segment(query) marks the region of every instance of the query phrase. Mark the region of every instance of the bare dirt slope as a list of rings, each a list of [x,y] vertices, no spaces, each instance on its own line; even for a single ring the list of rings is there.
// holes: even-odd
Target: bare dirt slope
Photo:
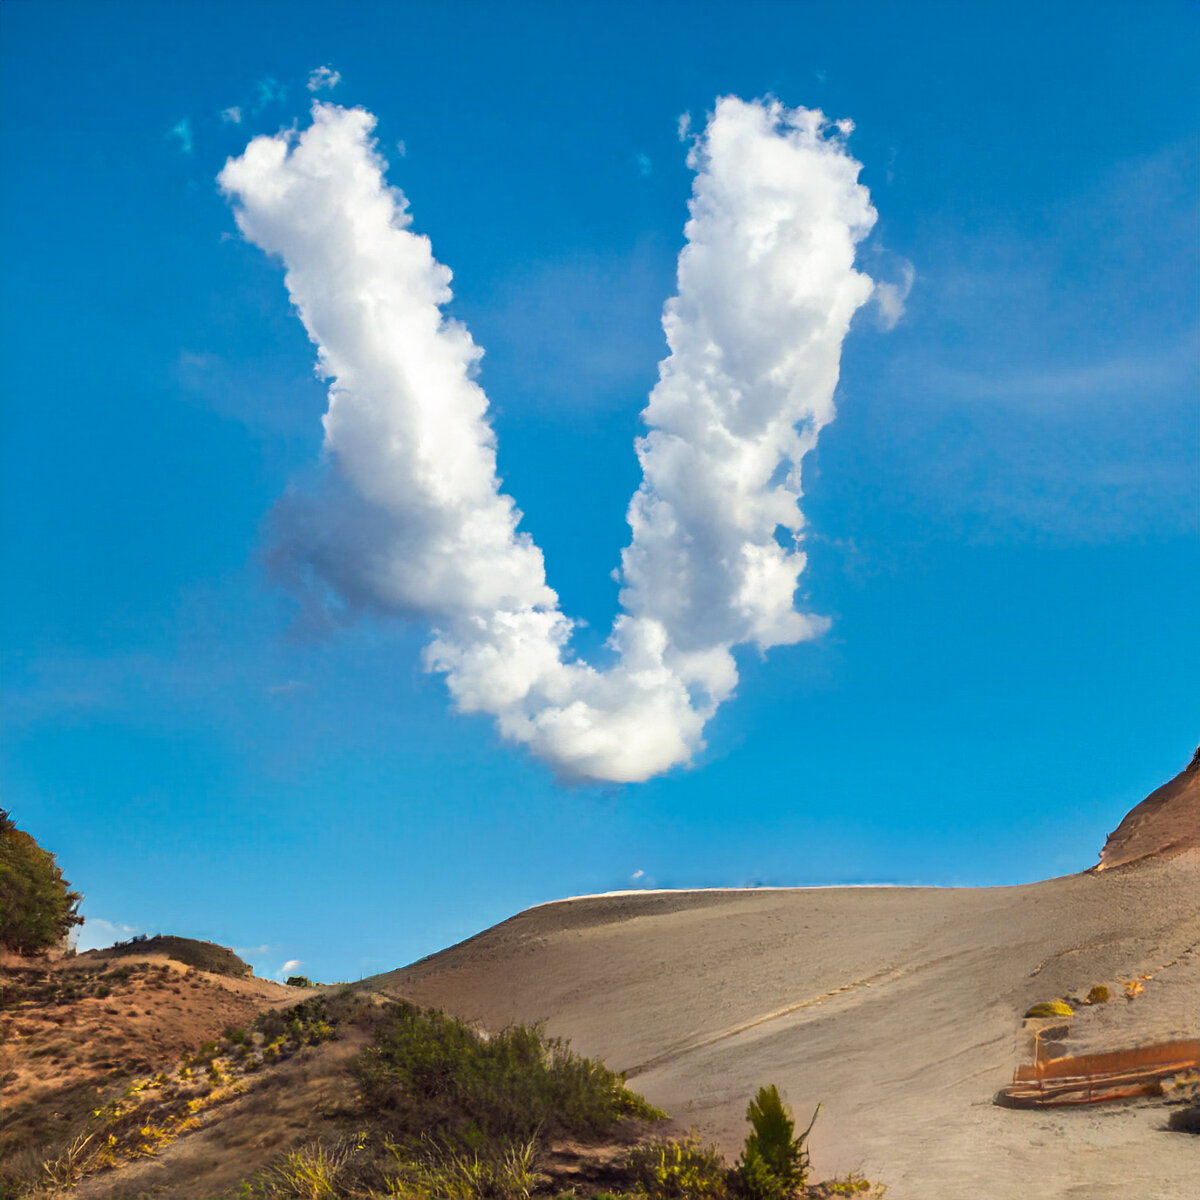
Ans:
[[[747,1098],[763,1083],[777,1081],[801,1115],[824,1103],[812,1141],[817,1178],[856,1169],[890,1184],[889,1200],[1104,1200],[1109,1197],[1173,1200],[1191,1193],[1200,1164],[1195,1138],[1165,1133],[1162,1103],[1028,1113],[995,1107],[992,1095],[1011,1079],[1024,1010],[1037,1001],[1085,993],[1094,983],[1107,983],[1117,997],[1095,1025],[1111,1045],[1195,1032],[1200,994],[1200,853],[1193,851],[1097,873],[997,889],[843,888],[650,893],[582,898],[540,906],[410,967],[364,983],[490,1026],[541,1020],[580,1050],[628,1073],[630,1085],[732,1153],[741,1144]],[[1138,998],[1126,1001],[1118,977],[1149,976]]]

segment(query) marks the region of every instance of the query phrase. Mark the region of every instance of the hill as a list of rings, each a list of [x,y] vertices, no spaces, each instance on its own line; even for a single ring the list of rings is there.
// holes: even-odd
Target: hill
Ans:
[[[810,1142],[813,1180],[856,1173],[887,1183],[889,1200],[1174,1200],[1192,1185],[1195,1142],[1164,1129],[1191,1085],[1175,1079],[1164,1096],[1095,1109],[1015,1111],[992,1102],[1028,1052],[1032,1027],[1075,1054],[1197,1036],[1200,983],[1200,848],[1187,841],[1195,764],[1134,809],[1109,840],[1099,868],[1037,884],[985,889],[887,887],[646,892],[575,898],[535,907],[432,957],[356,985],[302,990],[251,978],[233,953],[212,943],[157,937],[55,961],[17,963],[4,972],[3,1173],[22,1196],[102,1200],[215,1197],[507,1196],[552,1195],[635,1191],[630,1155],[692,1127],[733,1160],[745,1139],[747,1103],[762,1085],[776,1082],[799,1115],[824,1105]],[[478,1173],[497,1169],[485,1128],[550,1131],[500,1191]],[[1045,1000],[1065,1002],[1074,1015],[1031,1025],[1022,1015]],[[436,1139],[455,1129],[466,1139],[462,1158]],[[567,1095],[587,1118],[579,1128],[564,1124]],[[599,1140],[578,1132],[605,1111]],[[857,1194],[816,1183],[805,1196]],[[544,1038],[566,1037],[585,1064]],[[511,1027],[545,1022],[545,1035]],[[624,1074],[629,1092],[599,1061]]]
[[[1194,1177],[1194,1143],[1162,1132],[1162,1108],[1136,1104],[1097,1111],[1014,1112],[992,1104],[1025,1049],[1021,1016],[1034,1003],[1107,985],[1119,999],[1083,1025],[1093,1047],[1122,1046],[1196,1033],[1200,970],[1196,914],[1200,909],[1200,852],[1171,843],[1170,853],[1142,855],[1130,866],[1020,886],[980,889],[895,887],[668,892],[586,897],[536,907],[418,964],[365,981],[368,986],[495,1027],[536,1020],[621,1071],[646,1098],[732,1152],[742,1134],[746,1093],[765,1080],[777,1081],[799,1111],[826,1105],[812,1138],[814,1169],[822,1176],[858,1169],[889,1184],[891,1200],[978,1200],[1171,1198],[1186,1194]],[[1124,999],[1124,980],[1136,981],[1135,999]]]
[[[143,937],[125,942],[118,942],[107,948],[85,952],[77,957],[80,963],[116,959],[141,959],[160,956],[207,973],[237,978],[249,978],[253,974],[251,966],[235,954],[232,949],[210,942],[170,935],[159,934],[152,937]]]

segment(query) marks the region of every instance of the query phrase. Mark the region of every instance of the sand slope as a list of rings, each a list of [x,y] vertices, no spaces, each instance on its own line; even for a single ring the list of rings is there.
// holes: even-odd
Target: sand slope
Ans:
[[[989,889],[818,889],[652,893],[578,899],[537,907],[420,963],[364,982],[493,1026],[545,1019],[550,1032],[568,1036],[576,1048],[628,1073],[632,1086],[731,1152],[742,1142],[746,1101],[759,1084],[777,1081],[800,1114],[825,1104],[812,1141],[817,1177],[858,1169],[891,1185],[890,1200],[1036,1200],[1044,1198],[1172,1200],[1193,1194],[1200,1163],[1197,1139],[1160,1132],[1164,1111],[1147,1103],[1049,1113],[1000,1109],[991,1098],[1011,1078],[1023,1012],[1031,1004],[1139,973],[1152,976],[1137,1001],[1117,1000],[1091,1021],[1091,1041],[1126,1044],[1197,1030],[1200,993],[1200,853],[1188,853],[1025,886]]]

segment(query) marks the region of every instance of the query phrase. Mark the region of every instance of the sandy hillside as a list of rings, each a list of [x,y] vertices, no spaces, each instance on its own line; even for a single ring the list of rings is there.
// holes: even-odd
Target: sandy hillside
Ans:
[[[825,1105],[812,1139],[816,1178],[856,1169],[890,1184],[889,1200],[1174,1200],[1194,1193],[1200,1158],[1196,1138],[1161,1131],[1166,1111],[1159,1100],[1040,1113],[995,1107],[993,1094],[1011,1079],[1026,1007],[1041,1000],[1084,995],[1094,983],[1108,983],[1116,998],[1103,1008],[1085,1009],[1074,1021],[1079,1048],[1117,1047],[1200,1032],[1200,851],[1193,850],[1025,886],[984,889],[879,888],[649,893],[575,899],[534,908],[443,953],[365,983],[494,1026],[541,1019],[580,1050],[628,1073],[630,1085],[733,1153],[742,1143],[746,1100],[761,1083],[778,1082],[800,1115]],[[1126,1001],[1119,978],[1148,977],[1138,998]]]
[[[177,1068],[182,1058],[231,1027],[242,1026],[262,1010],[293,1004],[304,995],[302,990],[259,979],[231,977],[191,968],[161,955],[91,953],[53,961],[8,959],[0,971],[0,1161],[18,1158],[40,1161],[92,1111],[131,1081]]]

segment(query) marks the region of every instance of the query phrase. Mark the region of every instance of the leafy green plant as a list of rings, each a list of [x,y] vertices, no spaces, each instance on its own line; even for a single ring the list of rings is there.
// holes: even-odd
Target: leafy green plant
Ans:
[[[748,1200],[784,1200],[805,1183],[809,1164],[806,1142],[820,1110],[818,1105],[807,1128],[797,1137],[793,1115],[773,1084],[762,1088],[748,1107],[747,1116],[752,1128],[742,1153],[731,1175],[732,1189]]]

